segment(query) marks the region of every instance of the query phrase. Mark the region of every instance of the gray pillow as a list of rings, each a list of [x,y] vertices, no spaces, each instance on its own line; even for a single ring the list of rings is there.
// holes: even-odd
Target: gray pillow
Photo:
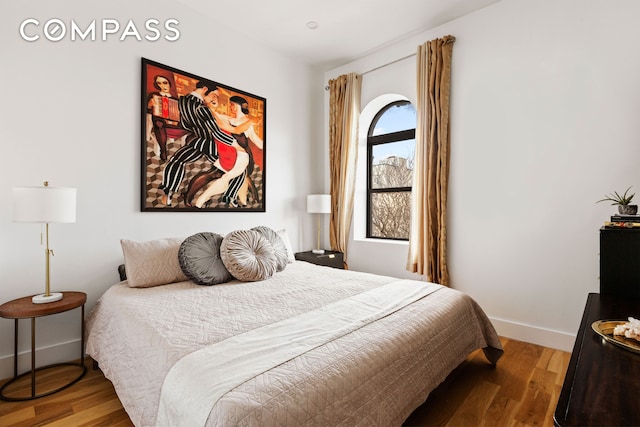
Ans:
[[[287,248],[283,240],[277,232],[270,228],[265,226],[258,226],[251,229],[258,232],[270,242],[274,249],[274,254],[276,258],[277,265],[276,266],[276,271],[279,272],[285,269],[289,261]]]
[[[238,230],[230,233],[225,236],[222,242],[220,250],[220,255],[225,266],[232,276],[241,281],[257,281],[264,280],[272,276],[276,271],[277,262],[274,253],[273,246],[259,232],[252,230]]]
[[[185,239],[181,245],[178,254],[178,258],[181,269],[188,278],[197,284],[202,285],[213,285],[230,281],[234,278],[226,268],[220,256],[220,249],[223,238],[221,235],[208,232],[203,232],[191,236]]]

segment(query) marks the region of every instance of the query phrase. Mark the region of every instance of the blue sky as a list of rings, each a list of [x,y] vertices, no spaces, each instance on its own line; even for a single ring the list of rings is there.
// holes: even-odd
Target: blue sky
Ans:
[[[413,105],[409,104],[390,107],[377,121],[372,135],[377,135],[415,128],[416,126],[416,114]],[[407,158],[412,157],[415,149],[415,140],[409,140],[396,143],[385,144],[374,147],[373,153],[374,155],[374,164],[390,156],[395,156]]]

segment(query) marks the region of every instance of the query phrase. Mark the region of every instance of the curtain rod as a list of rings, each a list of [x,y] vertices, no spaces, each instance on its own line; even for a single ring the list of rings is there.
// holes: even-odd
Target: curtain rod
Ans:
[[[385,64],[373,68],[361,73],[361,75],[365,75],[369,73],[385,67],[415,56],[416,56],[416,53],[413,53],[397,59]],[[454,43],[457,39],[453,36],[450,35],[443,38],[444,44]],[[325,90],[329,90],[329,86],[328,83],[325,87]]]
[[[397,59],[390,62],[373,68],[362,73],[361,74],[361,75],[365,75],[372,72],[377,70],[388,66],[412,57],[416,56],[416,53],[413,53]]]
[[[416,56],[416,53],[413,53],[400,58],[399,58],[387,63],[373,68],[361,73],[362,76],[377,70],[388,66],[412,57]],[[325,86],[325,90],[329,90],[329,86],[328,84]]]

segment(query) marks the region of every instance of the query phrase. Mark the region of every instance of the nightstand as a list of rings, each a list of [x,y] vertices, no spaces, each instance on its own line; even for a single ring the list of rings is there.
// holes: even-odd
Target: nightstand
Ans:
[[[326,251],[322,254],[316,254],[311,251],[304,252],[300,252],[295,254],[295,260],[305,261],[313,264],[341,269],[344,269],[344,261],[342,252],[332,251]]]
[[[86,374],[86,368],[84,364],[84,307],[87,297],[84,292],[63,292],[63,297],[60,301],[42,304],[34,304],[31,296],[16,299],[0,305],[0,317],[14,320],[14,377],[0,387],[0,399],[6,401],[22,401],[35,399],[55,393],[68,387],[80,380]],[[81,339],[80,358],[79,362],[58,363],[36,368],[35,353],[36,336],[35,323],[37,317],[43,317],[68,311],[81,307]],[[41,371],[60,366],[74,366],[80,368],[80,373],[61,386],[55,389],[36,394],[36,371]],[[19,375],[18,374],[18,320],[31,318],[31,370]],[[31,375],[31,387],[29,396],[7,396],[5,391],[8,386],[27,375]]]

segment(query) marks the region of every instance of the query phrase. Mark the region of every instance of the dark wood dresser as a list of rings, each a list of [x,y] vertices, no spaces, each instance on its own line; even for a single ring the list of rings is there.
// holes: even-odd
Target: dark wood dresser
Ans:
[[[625,320],[630,316],[640,319],[640,298],[624,297],[613,295],[589,293],[586,305],[554,416],[554,425],[559,426],[640,426],[640,355],[604,341],[591,327],[593,322],[599,320]]]
[[[640,229],[616,229],[603,227],[600,231],[600,293],[640,298]]]

